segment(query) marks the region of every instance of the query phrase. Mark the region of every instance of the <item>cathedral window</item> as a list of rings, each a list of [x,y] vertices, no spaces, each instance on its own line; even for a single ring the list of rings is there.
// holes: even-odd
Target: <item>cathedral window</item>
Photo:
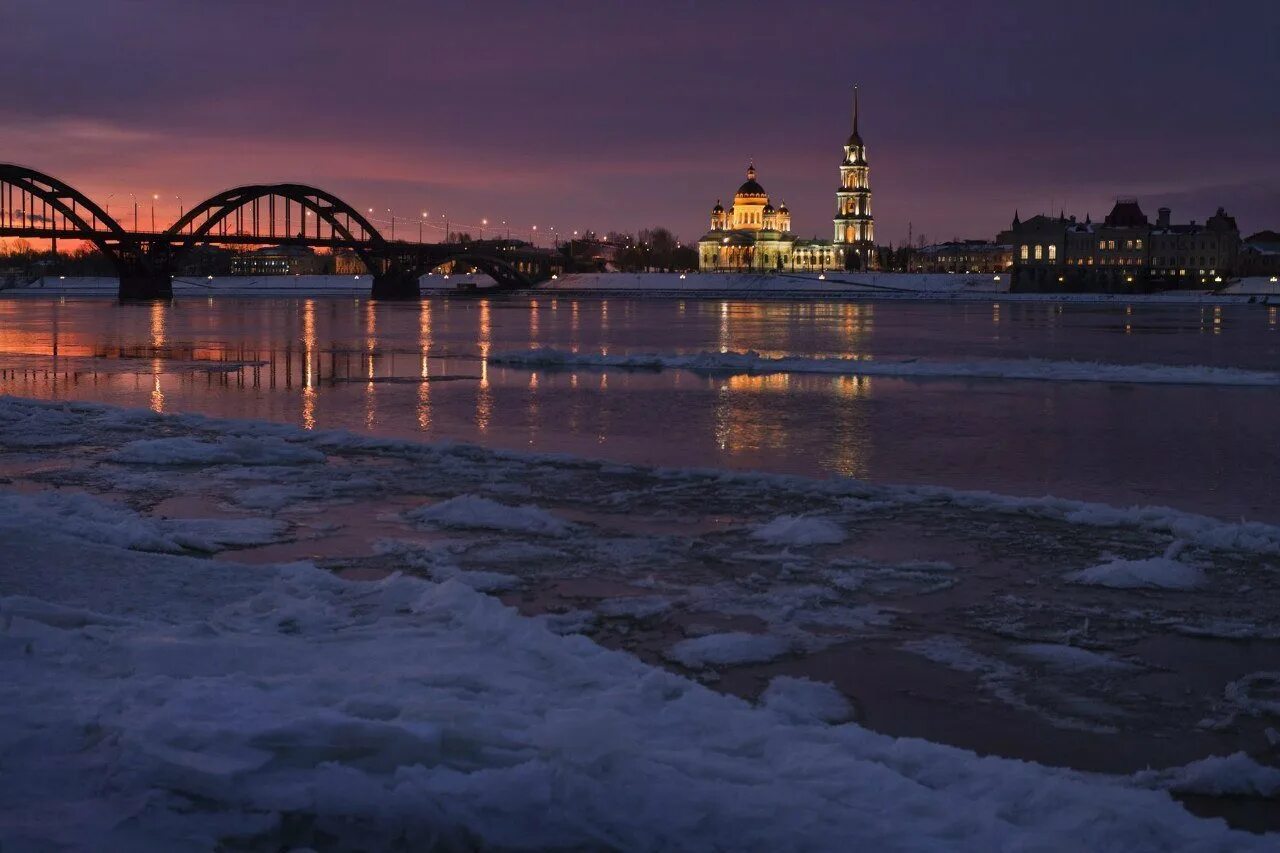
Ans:
[[[1043,260],[1043,245],[1036,245],[1034,254],[1035,260]]]
[[[1056,245],[1050,245],[1048,248],[1048,259],[1052,261],[1056,260],[1057,253],[1056,249]]]
[[[1028,260],[1029,256],[1029,245],[1022,245],[1021,250],[1021,260]]]

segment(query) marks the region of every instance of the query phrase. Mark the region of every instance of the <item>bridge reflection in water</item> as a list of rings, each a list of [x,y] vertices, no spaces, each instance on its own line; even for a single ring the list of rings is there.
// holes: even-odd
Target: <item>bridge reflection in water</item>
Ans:
[[[826,436],[820,455],[825,470],[856,476],[864,475],[872,444],[863,400],[871,394],[870,380],[816,375],[710,376],[680,372],[631,372],[613,369],[531,370],[488,363],[491,353],[545,345],[588,352],[637,350],[632,343],[652,320],[630,303],[540,297],[515,300],[425,300],[413,306],[347,298],[181,300],[138,307],[59,299],[0,302],[0,392],[52,399],[96,399],[161,411],[199,411],[221,416],[269,418],[310,429],[339,427],[383,434],[472,439],[500,445],[623,456],[630,459],[705,464],[714,459],[750,461],[791,451],[795,440],[819,430]],[[679,307],[668,302],[663,310],[674,324],[699,313],[714,316],[715,343],[781,353],[792,315],[808,315],[811,309],[713,303]],[[874,312],[864,306],[839,307],[834,324],[842,344],[855,349]],[[792,400],[801,395],[820,401],[820,407],[801,414]]]

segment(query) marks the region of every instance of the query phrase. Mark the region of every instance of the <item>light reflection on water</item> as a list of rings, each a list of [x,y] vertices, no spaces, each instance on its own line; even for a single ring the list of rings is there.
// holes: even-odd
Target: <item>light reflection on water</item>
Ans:
[[[486,362],[490,353],[542,346],[597,353],[755,351],[767,356],[979,359],[1028,357],[1139,363],[1202,364],[1273,370],[1280,360],[1276,307],[879,303],[871,304],[605,300],[526,298],[394,304],[332,298],[187,300],[137,307],[92,300],[0,300],[0,392],[49,399],[90,399],[131,406],[287,421],[307,428],[346,428],[386,435],[457,439],[666,465],[719,466],[950,485],[1022,494],[1055,494],[1121,503],[1162,503],[1236,517],[1278,517],[1276,431],[1280,423],[1280,393],[1266,389],[876,378],[811,374],[711,376],[680,371],[530,370]],[[192,361],[233,365],[227,370],[190,369]]]

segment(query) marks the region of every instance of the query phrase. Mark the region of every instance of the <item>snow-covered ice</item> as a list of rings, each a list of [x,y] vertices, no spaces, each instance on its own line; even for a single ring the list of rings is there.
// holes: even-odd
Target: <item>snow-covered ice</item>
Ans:
[[[668,657],[686,667],[697,668],[769,661],[782,656],[790,650],[789,644],[780,638],[742,632],[726,632],[713,634],[682,640],[671,647],[666,653]]]
[[[680,369],[708,373],[751,374],[798,373],[939,378],[1014,379],[1026,380],[1155,384],[1181,384],[1247,386],[1280,386],[1280,373],[1207,366],[1183,366],[1156,364],[1123,364],[1035,359],[1012,360],[948,361],[911,358],[894,360],[863,358],[766,357],[756,352],[644,353],[605,354],[581,351],[577,352],[544,347],[523,351],[492,353],[486,358],[491,363],[550,368],[565,367],[614,368],[636,370]]]
[[[443,527],[482,529],[549,536],[565,536],[572,530],[571,525],[539,507],[530,505],[510,506],[477,495],[462,495],[441,502],[418,508],[407,513],[407,517],[422,523]]]
[[[7,849],[423,848],[848,850],[1271,850],[1275,841],[1191,815],[1169,792],[1275,797],[1275,775],[1254,750],[1133,775],[1090,774],[877,733],[857,724],[844,688],[781,672],[804,655],[868,643],[974,678],[993,718],[1004,702],[1071,731],[1137,739],[1151,725],[1162,738],[1257,738],[1280,717],[1280,674],[1224,659],[1206,710],[1196,696],[1154,718],[1147,695],[1127,683],[1173,663],[1142,660],[1188,624],[1239,624],[1271,614],[1280,529],[1165,510],[752,474],[647,469],[451,445],[432,446],[269,425],[0,398],[0,421],[49,437],[48,447],[0,450],[62,463],[0,483],[0,847]],[[1062,574],[1104,553],[1139,561],[1178,542],[1178,562],[1202,567],[1204,584],[1176,597],[1068,583]],[[368,556],[250,567],[229,562],[227,547],[278,547],[333,529],[351,537],[368,523]],[[751,535],[783,516],[828,520],[845,538],[818,548],[786,547]],[[685,676],[758,671],[755,701],[715,691]],[[246,516],[166,519],[156,509],[174,496]],[[659,522],[706,512],[735,521],[693,534]],[[927,539],[932,551],[887,556],[878,537],[913,546]],[[534,610],[544,598],[558,608],[530,619],[481,588]],[[383,569],[382,581],[352,581],[328,569]],[[681,666],[660,668],[664,652]]]
[[[824,544],[838,544],[846,540],[844,532],[834,523],[825,518],[784,515],[780,515],[769,522],[756,528],[751,534],[754,538],[779,545],[806,546]]]
[[[1173,558],[1161,556],[1138,560],[1116,559],[1067,574],[1066,578],[1075,583],[1123,589],[1145,588],[1156,589],[1190,590],[1203,585],[1205,578],[1201,569]]]

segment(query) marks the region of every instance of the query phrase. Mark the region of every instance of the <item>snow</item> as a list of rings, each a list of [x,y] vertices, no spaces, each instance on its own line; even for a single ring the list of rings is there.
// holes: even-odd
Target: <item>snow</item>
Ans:
[[[853,715],[853,710],[848,700],[831,684],[788,676],[775,676],[760,697],[760,705],[793,723],[838,723],[848,721]]]
[[[1280,768],[1260,764],[1242,751],[1226,756],[1211,756],[1180,767],[1163,770],[1149,770],[1135,774],[1134,779],[1138,784],[1157,787],[1177,793],[1211,796],[1240,796],[1270,798],[1280,798]]]
[[[314,449],[296,446],[276,437],[249,437],[232,436],[211,442],[188,437],[178,437],[138,440],[125,445],[111,457],[114,461],[129,464],[166,465],[188,465],[195,466],[229,464],[252,465],[282,465],[321,462],[325,459],[324,454]]]
[[[1195,566],[1165,557],[1153,557],[1139,560],[1116,559],[1065,575],[1066,579],[1074,583],[1100,586],[1118,589],[1153,589],[1190,590],[1205,584],[1204,572]]]
[[[1266,300],[1280,295],[1280,291],[1268,276],[1249,277],[1227,283],[1221,291],[1181,290],[1147,294],[1099,293],[1009,293],[1008,274],[857,273],[830,271],[820,273],[587,273],[563,275],[537,285],[532,292],[580,296],[676,297],[690,299],[894,299],[1021,302],[1236,304],[1259,298]],[[368,296],[373,282],[370,275],[278,275],[258,276],[176,277],[171,285],[176,299],[296,295]],[[70,277],[46,277],[0,292],[0,298],[49,295],[115,297],[119,281],[111,277]],[[440,276],[431,274],[418,279],[423,294],[445,294],[458,291],[460,284],[485,289],[495,283],[484,274]]]
[[[493,353],[486,359],[491,363],[543,368],[574,367],[611,368],[638,370],[680,369],[706,373],[749,374],[800,373],[937,378],[1011,379],[1047,381],[1245,386],[1280,386],[1280,373],[1219,367],[1152,364],[1123,364],[1035,359],[995,359],[975,361],[947,361],[916,358],[893,360],[857,358],[765,357],[756,352],[644,353],[608,354],[570,351],[544,347],[521,351]]]
[[[572,529],[571,525],[547,511],[532,505],[513,507],[475,495],[461,495],[438,503],[423,506],[407,513],[408,518],[433,526],[469,529],[483,529],[557,537],[566,536]]]
[[[688,668],[695,669],[710,666],[730,666],[766,662],[787,654],[790,649],[788,642],[776,637],[742,632],[728,632],[705,635],[680,641],[667,650],[666,657]]]
[[[261,545],[277,541],[287,532],[289,526],[281,522],[257,518],[234,519],[226,518],[176,519],[141,517],[125,507],[103,502],[88,495],[72,492],[48,492],[34,495],[0,494],[0,513],[14,517],[23,516],[54,527],[66,534],[128,549],[173,553],[191,550],[213,553],[232,546]]]
[[[786,515],[780,515],[769,522],[756,528],[751,534],[753,538],[779,545],[804,546],[827,544],[838,544],[846,540],[846,535],[840,527],[828,519],[813,517]]]
[[[1045,643],[1033,643],[1015,646],[1012,650],[1015,654],[1043,663],[1051,667],[1071,671],[1102,670],[1137,670],[1136,666],[1108,655],[1078,647]]]
[[[965,561],[835,564],[811,553],[751,562],[776,547],[750,534],[781,514],[817,511],[845,530],[882,521],[861,508],[839,509],[849,499],[964,525],[1062,521],[1069,536],[1114,539],[1132,548],[1176,536],[1254,567],[1280,543],[1280,531],[1155,508],[1112,509],[1053,498],[1025,500],[945,490],[716,472],[627,470],[625,480],[605,483],[596,463],[327,433],[309,436],[291,427],[123,412],[106,406],[0,399],[0,422],[69,441],[44,455],[66,463],[55,479],[0,483],[0,848],[8,849],[372,849],[881,850],[1268,850],[1277,842],[1190,815],[1168,793],[1173,790],[1273,791],[1274,776],[1235,757],[1158,779],[1081,773],[872,732],[851,721],[847,703],[832,686],[779,675],[753,704],[582,637],[603,616],[661,620],[677,610],[703,606],[713,633],[673,642],[703,679],[719,668],[802,653],[800,626],[822,625],[836,641],[869,627],[898,638],[911,628],[876,602],[827,583],[827,572],[893,573],[967,577]],[[376,583],[349,581],[309,564],[240,566],[190,549],[287,537],[291,527],[266,515],[296,498],[341,505],[354,493],[370,501],[441,498],[412,512],[439,512],[449,540],[375,555],[399,570]],[[647,591],[536,618],[526,617],[473,587],[527,582],[572,561],[579,576]],[[554,511],[607,505],[616,515],[686,512],[709,502],[743,522],[705,537],[621,536],[585,520],[560,537],[542,531],[570,528]],[[943,637],[921,649],[1019,696],[1021,673],[982,646]],[[197,496],[258,513],[250,518],[158,518],[151,493],[117,494],[121,476],[159,492]],[[1275,717],[1280,674],[1262,670],[1226,685],[1219,716]],[[483,496],[496,481],[531,486],[528,505],[517,508]],[[1035,661],[1124,660],[1092,648],[1030,652]],[[278,458],[285,448],[336,456],[333,464],[293,464]],[[240,447],[233,462],[167,464]],[[760,620],[766,633],[725,630],[726,617]],[[1196,618],[1216,618],[1216,595],[1197,596]],[[1102,666],[1065,672],[1075,682],[1114,672]],[[130,446],[145,460],[122,466],[110,458]],[[1033,669],[1036,682],[1053,678],[1054,665]],[[426,535],[391,517],[406,539]],[[1205,583],[1218,584],[1226,571],[1215,564]],[[1072,586],[1070,595],[1117,596]],[[261,486],[242,504],[232,496]],[[1066,565],[1042,570],[1054,581]]]

